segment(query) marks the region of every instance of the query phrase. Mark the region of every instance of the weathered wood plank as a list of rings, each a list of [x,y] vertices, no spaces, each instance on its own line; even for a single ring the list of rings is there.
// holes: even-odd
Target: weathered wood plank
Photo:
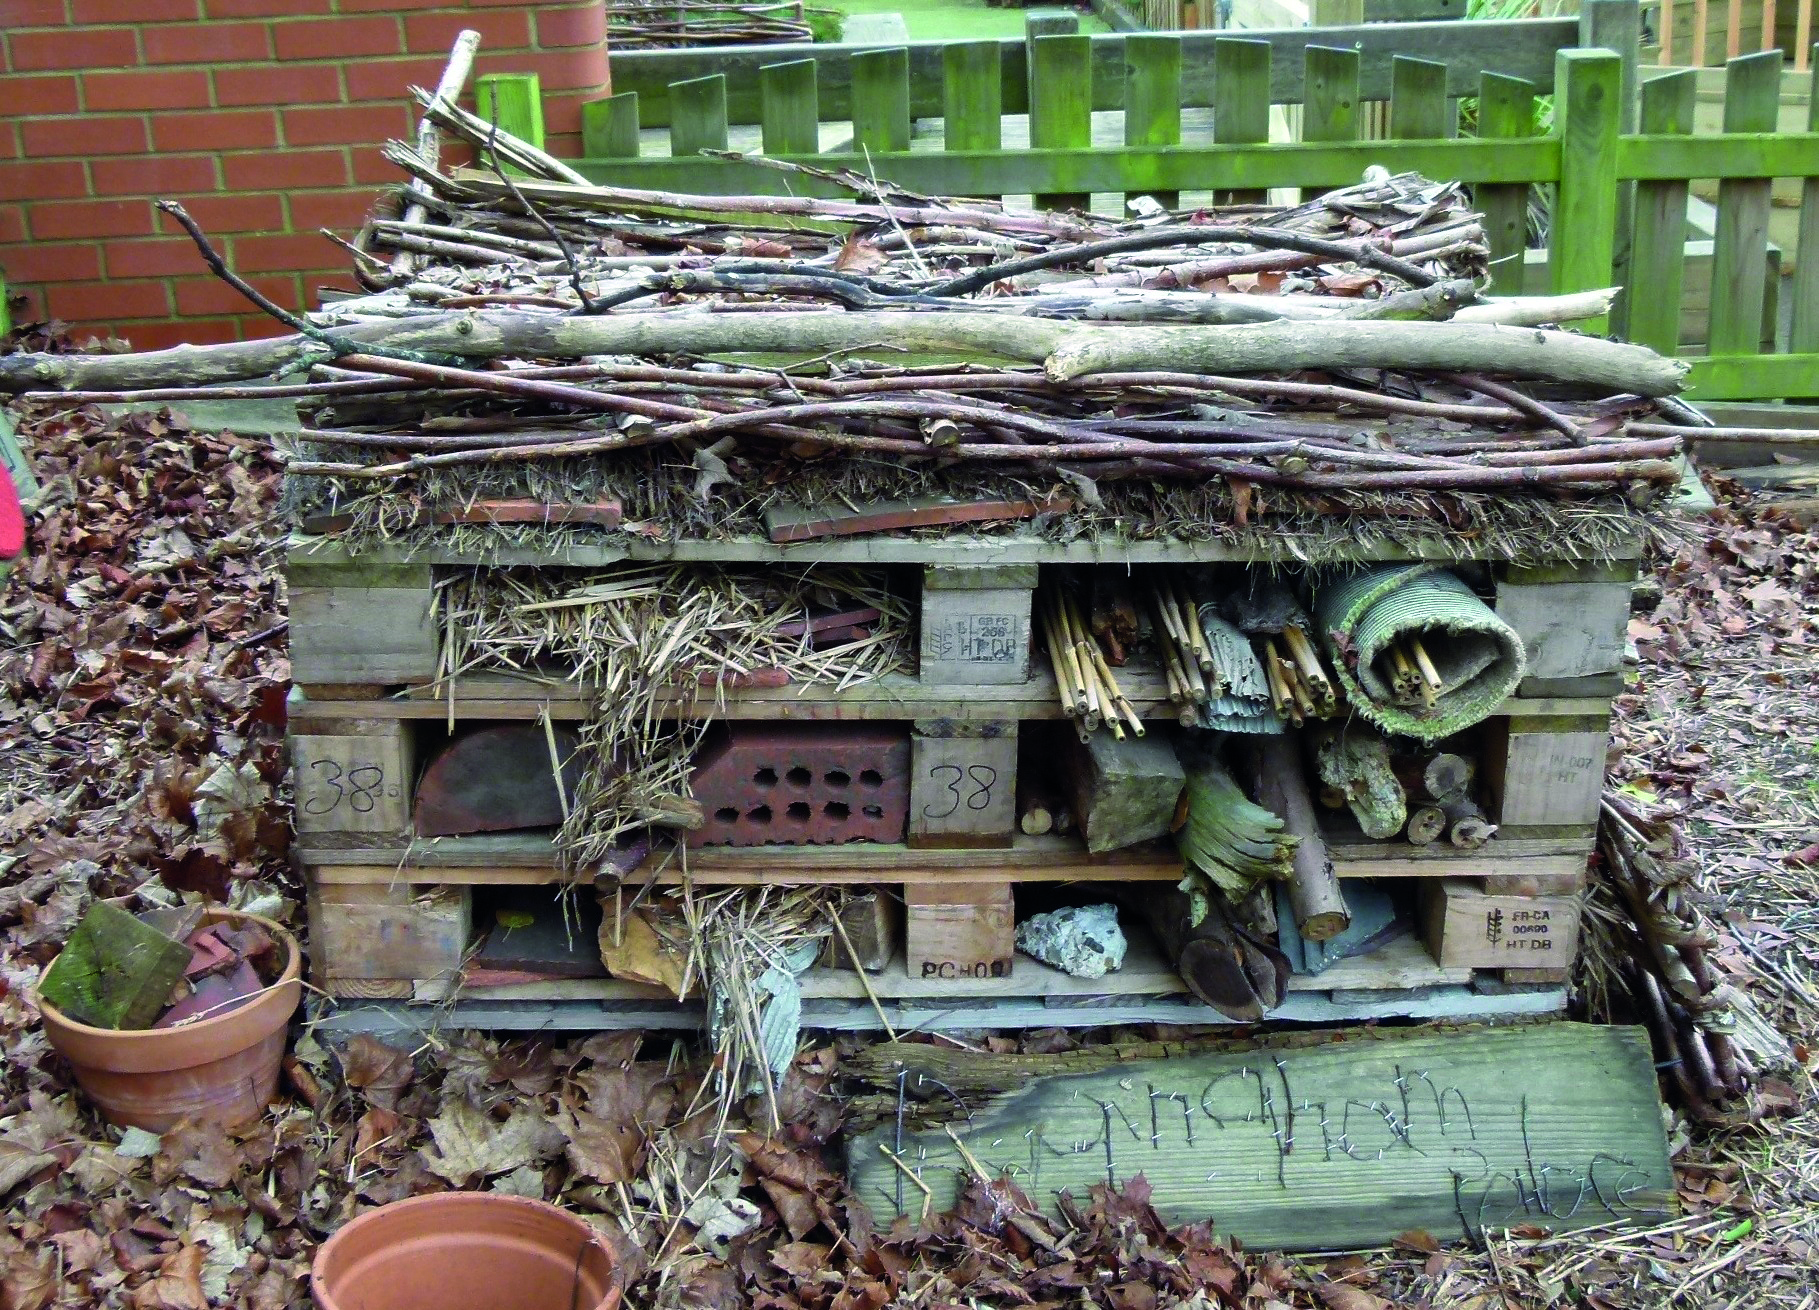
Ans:
[[[1562,51],[1557,58],[1560,176],[1550,235],[1550,263],[1555,293],[1589,290],[1612,285],[1617,175],[1618,103],[1622,61],[1613,53],[1598,51]],[[1604,331],[1604,319],[1584,323],[1585,332]]]
[[[1670,355],[1678,348],[1687,232],[1688,181],[1668,180],[1637,183],[1632,261],[1635,284],[1629,296],[1627,335],[1632,340]],[[1688,135],[1693,130],[1696,95],[1696,75],[1690,68],[1650,80],[1642,86],[1639,126],[1644,133],[1655,135]]]
[[[1501,579],[1497,585],[1496,613],[1518,633],[1527,656],[1526,676],[1543,679],[1576,678],[1613,671],[1622,666],[1632,585],[1629,581],[1566,581],[1526,585]]]
[[[1790,352],[1819,354],[1819,259],[1812,256],[1819,251],[1819,169],[1806,176],[1802,189],[1797,249],[1802,253],[1791,278],[1792,314],[1788,348]],[[1808,132],[1819,133],[1819,47],[1815,47],[1809,89]],[[1810,21],[1811,3],[1806,3],[1801,10],[1803,31]]]
[[[1245,38],[1268,44],[1274,57],[1266,94],[1270,104],[1299,104],[1303,98],[1302,51],[1310,45],[1354,45],[1361,54],[1361,94],[1368,99],[1386,99],[1390,93],[1391,58],[1399,54],[1443,61],[1447,64],[1449,96],[1475,94],[1481,73],[1490,68],[1552,88],[1555,52],[1577,45],[1578,21],[1567,18],[1460,23],[1436,22],[1373,25],[1363,29],[1307,27],[1248,32]],[[669,85],[717,72],[729,76],[729,120],[740,125],[760,122],[757,70],[766,63],[813,57],[820,63],[822,111],[834,119],[851,114],[852,57],[865,47],[843,44],[798,43],[760,47],[611,52],[612,85],[619,91],[640,93],[646,127],[670,123]],[[1212,50],[1225,33],[1207,30],[1183,32],[1183,106],[1213,106],[1216,78]],[[908,42],[914,115],[932,117],[942,113],[943,41]],[[1094,109],[1121,108],[1124,34],[1092,35]],[[1022,36],[999,39],[1005,113],[1028,112],[1027,63]]]
[[[1302,133],[1304,142],[1328,142],[1353,141],[1359,138],[1359,52],[1351,49],[1310,46],[1305,52],[1305,70]]]
[[[1455,879],[1440,879],[1421,884],[1423,936],[1430,954],[1441,966],[1570,968],[1577,949],[1580,913],[1577,896],[1496,895]]]
[[[293,586],[289,591],[292,676],[297,683],[384,683],[428,681],[436,675],[438,664],[438,638],[431,611],[432,595],[429,587]]]
[[[998,882],[946,882],[936,884],[909,882],[904,885],[906,916],[905,943],[905,974],[926,990],[944,985],[970,992],[982,980],[1007,980],[1012,977],[1015,940],[1013,892],[1010,884]]]
[[[863,154],[910,150],[912,122],[908,56],[906,50],[898,48],[859,53],[852,59],[852,120],[855,151]]]
[[[401,833],[408,828],[415,773],[410,726],[401,720],[372,719],[332,725],[336,732],[294,731],[290,739],[295,797],[295,825],[298,832]]]
[[[1003,83],[1000,69],[1001,45],[993,40],[947,44],[942,51],[944,146],[947,151],[998,151],[1002,146]]]
[[[762,147],[766,155],[813,154],[819,151],[819,112],[817,92],[817,65],[815,60],[798,60],[769,65],[760,70],[762,132]]]
[[[1006,685],[1027,683],[1031,674],[1031,619],[1034,577],[1025,585],[1003,586],[992,585],[966,586],[968,570],[931,568],[924,570],[918,666],[920,680],[930,684]]]
[[[1768,262],[1768,222],[1772,196],[1772,176],[1758,179],[1730,179],[1720,182],[1714,252],[1708,349],[1713,356],[1754,354],[1760,351],[1764,288]],[[1777,125],[1782,55],[1776,50],[1729,60],[1726,71],[1723,127],[1726,132],[1773,132]]]
[[[1084,743],[1068,739],[1061,774],[1078,827],[1090,852],[1100,853],[1159,838],[1169,831],[1187,777],[1171,746],[1159,737],[1115,739],[1108,729],[1092,732]]]
[[[1181,143],[1181,41],[1174,35],[1131,35],[1125,41],[1125,144],[1131,146],[1171,146]],[[1172,210],[1178,203],[1178,192],[1164,191],[1153,198]]]
[[[1767,398],[1808,399],[1819,397],[1819,352],[1770,356],[1739,355],[1691,360],[1685,395],[1690,399],[1713,399],[1761,400]]]
[[[1580,9],[1580,47],[1609,50],[1619,55],[1620,65],[1617,107],[1618,131],[1627,135],[1637,130],[1639,51],[1641,44],[1641,9],[1636,0],[1585,0]],[[1627,333],[1635,202],[1635,185],[1627,181],[1617,182],[1613,243],[1613,272],[1611,284],[1621,288],[1609,320],[1612,331],[1621,336]]]
[[[75,927],[63,949],[41,981],[40,988],[46,1000],[76,1022],[111,1030],[143,1030],[151,1027],[168,1005],[173,990],[192,959],[189,947],[141,921],[115,901],[96,901]]]
[[[1392,62],[1392,89],[1389,118],[1389,136],[1394,139],[1447,138],[1456,135],[1457,116],[1446,94],[1446,66],[1433,61],[1397,55]]]
[[[1092,67],[1090,38],[1077,35],[1052,35],[1033,38],[1031,56],[1030,145],[1039,149],[1086,149],[1092,146]],[[1085,192],[1049,192],[1035,195],[1036,206],[1050,208],[1086,208],[1091,198]]]
[[[641,152],[638,92],[626,92],[582,104],[582,143],[584,155],[591,158],[637,158]]]
[[[312,885],[308,899],[312,968],[321,978],[415,980],[450,976],[460,968],[471,931],[471,889],[463,884],[416,888],[393,879],[365,885]]]
[[[1016,833],[1015,803],[1019,725],[1014,721],[968,725],[972,731],[936,733],[918,730],[911,736],[911,778],[907,846],[918,851],[934,848],[1009,848]]]
[[[676,157],[692,157],[702,150],[725,150],[728,146],[728,123],[726,89],[726,77],[722,74],[712,74],[676,84],[669,89],[672,111],[670,124],[671,154]]]
[[[1597,822],[1604,779],[1609,735],[1607,724],[1588,721],[1578,728],[1552,729],[1533,720],[1511,719],[1506,735],[1493,732],[1481,770],[1494,802],[1492,818],[1500,825],[1579,825]]]
[[[1484,217],[1494,288],[1501,294],[1521,294],[1524,286],[1523,253],[1527,245],[1529,184],[1486,184],[1475,187],[1475,200]],[[1487,139],[1533,137],[1536,131],[1535,98],[1537,87],[1533,82],[1486,71],[1481,82],[1478,104],[1478,136]]]
[[[1560,1228],[1654,1220],[1673,1212],[1674,1190],[1648,1038],[1643,1030],[1563,1023],[1432,1035],[1396,1036],[1125,1064],[1101,1072],[1039,1079],[948,1126],[989,1175],[1007,1174],[1026,1195],[1052,1212],[1059,1189],[1082,1197],[1090,1186],[1144,1176],[1158,1212],[1171,1224],[1212,1219],[1221,1235],[1258,1248],[1338,1249],[1381,1244],[1410,1229],[1474,1238],[1489,1229],[1521,1223]],[[911,1133],[889,1123],[852,1143],[849,1170],[854,1194],[883,1217],[920,1213],[924,1194],[901,1170],[917,1175],[937,1210],[952,1204],[958,1177],[970,1169],[954,1138],[940,1128]]]
[[[539,75],[532,73],[492,73],[477,77],[475,84],[475,109],[478,116],[488,123],[496,122],[500,130],[540,148],[545,144],[542,98]]]
[[[1267,41],[1223,37],[1214,43],[1214,139],[1221,145],[1241,145],[1270,141],[1270,92],[1273,52]],[[1264,188],[1248,187],[1215,192],[1219,201],[1232,203],[1263,203],[1267,196]]]

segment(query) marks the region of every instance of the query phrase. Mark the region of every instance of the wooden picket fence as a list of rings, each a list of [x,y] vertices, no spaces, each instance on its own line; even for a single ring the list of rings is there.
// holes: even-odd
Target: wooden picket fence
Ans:
[[[804,176],[698,152],[727,149],[730,122],[757,122],[765,155],[882,177],[929,195],[1035,196],[1040,204],[1081,206],[1092,198],[1349,186],[1373,165],[1469,183],[1487,220],[1494,269],[1523,259],[1531,187],[1551,187],[1551,289],[1562,293],[1622,284],[1638,289],[1620,308],[1615,330],[1665,353],[1679,353],[1688,189],[1695,179],[1718,179],[1706,354],[1693,360],[1689,395],[1711,401],[1819,398],[1819,257],[1800,258],[1783,291],[1794,300],[1785,353],[1764,353],[1764,309],[1771,264],[1767,230],[1774,178],[1803,180],[1800,252],[1819,254],[1819,114],[1802,134],[1775,131],[1783,59],[1779,51],[1740,56],[1727,62],[1723,133],[1693,135],[1694,72],[1667,73],[1626,95],[1636,54],[1558,46],[1558,22],[1416,24],[1404,27],[1509,29],[1495,60],[1473,40],[1443,61],[1399,54],[1398,24],[1351,28],[1350,49],[1307,42],[1285,59],[1281,32],[1264,41],[1210,34],[1033,37],[1025,47],[993,41],[940,44],[934,85],[913,75],[928,63],[906,48],[850,52],[832,85],[818,59],[790,59],[753,68],[748,86],[721,72],[666,86],[670,156],[640,156],[641,92],[625,92],[584,107],[587,155],[576,167],[598,181],[655,191],[753,196],[816,189]],[[1301,105],[1301,141],[1269,143],[1269,108],[1286,101]],[[1387,100],[1390,141],[1361,141],[1362,105]],[[1123,144],[1094,144],[1093,111],[1123,109]],[[1211,106],[1211,140],[1183,143],[1183,106]],[[851,148],[820,153],[822,123],[851,117]],[[495,78],[488,91],[510,129],[512,90],[534,98],[534,88]],[[1004,149],[1006,115],[1027,113],[1028,149]],[[1456,97],[1476,96],[1476,136],[1457,136]],[[914,118],[941,116],[941,140],[911,144]],[[1536,130],[1540,96],[1552,95],[1553,131]],[[1540,77],[1536,53],[1552,41],[1549,75]]]

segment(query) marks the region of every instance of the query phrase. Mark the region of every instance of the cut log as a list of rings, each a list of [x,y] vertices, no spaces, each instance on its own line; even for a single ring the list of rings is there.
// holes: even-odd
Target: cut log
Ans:
[[[1290,899],[1301,936],[1313,941],[1325,941],[1346,930],[1351,917],[1321,833],[1297,745],[1284,735],[1262,739],[1257,750],[1259,760],[1258,793],[1260,803],[1282,817],[1287,831],[1298,839],[1292,854],[1289,881]]]
[[[1455,848],[1473,850],[1483,846],[1497,830],[1496,825],[1490,823],[1481,807],[1468,796],[1445,804],[1443,808],[1448,824],[1448,839]]]
[[[1260,997],[1247,967],[1242,941],[1220,908],[1212,907],[1198,925],[1191,924],[1192,901],[1187,893],[1173,887],[1144,895],[1142,909],[1167,958],[1196,997],[1229,1018],[1239,1021],[1259,1021],[1265,1013],[1264,999]]]
[[[1086,742],[1067,742],[1066,784],[1072,800],[1072,810],[1090,852],[1105,852],[1160,837],[1169,832],[1186,775],[1171,746],[1155,738],[1130,736],[1121,742],[1105,733],[1093,733]]]
[[[1062,809],[1062,803],[1054,789],[1043,780],[1027,776],[1027,771],[1020,769],[1018,778],[1016,802],[1019,828],[1025,835],[1038,836],[1054,830],[1056,813]]]
[[[838,926],[828,939],[821,954],[821,962],[829,967],[874,972],[884,970],[895,956],[899,934],[897,924],[900,914],[896,901],[884,892],[874,888],[857,891],[847,898],[838,913]]]
[[[1115,666],[1122,666],[1136,641],[1139,629],[1137,608],[1128,583],[1110,572],[1099,569],[1092,574],[1089,595],[1090,624],[1093,634],[1100,642],[1108,662]]]
[[[1410,800],[1431,804],[1441,804],[1466,796],[1476,775],[1475,761],[1453,752],[1439,752],[1432,755],[1398,756],[1392,761],[1395,775]]]
[[[139,920],[113,901],[98,901],[77,925],[66,946],[39,984],[42,997],[69,1018],[100,1029],[135,1030],[149,1028],[171,1002],[172,992],[192,960],[192,949]]]
[[[1411,811],[1404,836],[1411,845],[1422,846],[1431,844],[1445,834],[1447,826],[1447,818],[1444,810],[1437,806],[1421,806]]]
[[[1357,727],[1323,734],[1316,747],[1316,764],[1322,784],[1340,789],[1365,835],[1377,839],[1391,838],[1401,831],[1407,819],[1406,797],[1392,767],[1388,746],[1382,737],[1366,729]]]

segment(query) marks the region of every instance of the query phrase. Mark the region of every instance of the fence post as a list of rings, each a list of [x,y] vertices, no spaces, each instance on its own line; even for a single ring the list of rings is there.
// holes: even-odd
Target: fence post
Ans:
[[[1622,63],[1619,89],[1618,130],[1625,135],[1637,132],[1639,96],[1638,70],[1641,35],[1641,9],[1639,0],[1586,0],[1580,12],[1579,46],[1590,49],[1607,49],[1618,53]],[[1628,323],[1631,248],[1633,243],[1635,183],[1621,180],[1617,185],[1616,227],[1613,254],[1613,281],[1625,288],[1618,296],[1610,320],[1612,330],[1622,336]]]
[[[1139,147],[1179,145],[1181,138],[1181,42],[1178,36],[1158,34],[1128,34],[1125,38],[1125,145]],[[1156,201],[1173,210],[1179,203],[1178,191],[1158,191],[1153,194]]]
[[[1771,178],[1728,178],[1720,181],[1713,243],[1711,304],[1707,344],[1710,355],[1760,354],[1764,332],[1765,285],[1769,274],[1768,234],[1773,182]],[[1726,133],[1773,133],[1777,126],[1783,54],[1777,50],[1730,58],[1726,66],[1723,129]]]
[[[943,63],[944,147],[949,152],[997,150],[1002,149],[1003,88],[1000,49],[996,40],[946,44],[942,51]]]
[[[583,156],[589,158],[637,158],[640,153],[639,93],[627,92],[582,104]]]
[[[813,58],[763,66],[760,70],[760,112],[762,147],[766,155],[819,154],[819,126],[817,64]]]
[[[1562,50],[1556,54],[1556,112],[1560,157],[1559,180],[1549,237],[1553,290],[1560,294],[1607,287],[1612,284],[1617,203],[1617,163],[1621,58],[1605,50]],[[1600,334],[1608,329],[1603,318],[1586,322],[1584,330]]]
[[[864,51],[851,56],[852,119],[855,150],[865,152],[901,152],[910,150],[912,127],[908,50],[904,47]]]
[[[1790,289],[1794,301],[1789,347],[1791,353],[1819,353],[1819,176],[1808,176],[1803,183],[1797,249],[1800,255]],[[1819,45],[1812,50],[1808,131],[1819,132]]]
[[[1641,182],[1637,188],[1631,268],[1638,281],[1638,293],[1630,301],[1625,337],[1670,356],[1678,351],[1683,292],[1689,182],[1683,179]],[[1690,68],[1649,80],[1641,90],[1640,127],[1648,135],[1691,135],[1693,128],[1697,73]]]
[[[539,78],[536,74],[484,74],[475,81],[476,114],[489,123],[496,122],[501,131],[512,135],[539,149],[544,147],[544,128]]]
[[[692,158],[704,149],[723,150],[728,149],[726,78],[723,73],[670,83],[670,127],[672,156],[679,159]]]

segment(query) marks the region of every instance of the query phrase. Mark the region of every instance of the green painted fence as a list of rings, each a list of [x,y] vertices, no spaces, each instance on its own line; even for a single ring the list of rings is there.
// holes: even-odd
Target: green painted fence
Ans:
[[[1359,48],[1304,46],[1297,53],[1303,141],[1263,144],[1271,86],[1284,81],[1273,44],[1223,36],[1193,47],[1210,83],[1211,139],[1181,144],[1189,37],[1125,37],[1115,87],[1102,86],[1091,37],[1036,36],[1028,45],[1029,90],[1013,97],[999,41],[943,46],[932,100],[944,119],[942,138],[910,151],[912,118],[931,92],[914,84],[915,60],[904,50],[871,51],[848,62],[853,148],[817,154],[816,117],[827,114],[827,89],[804,58],[750,72],[764,139],[785,159],[875,175],[929,195],[1036,196],[1065,205],[1104,195],[1253,194],[1267,188],[1353,185],[1371,164],[1471,184],[1486,215],[1494,269],[1521,261],[1529,187],[1551,186],[1551,289],[1566,292],[1610,286],[1622,269],[1637,293],[1625,308],[1629,337],[1677,354],[1688,185],[1699,178],[1720,180],[1712,267],[1708,356],[1693,360],[1690,394],[1705,399],[1819,398],[1819,122],[1799,134],[1773,132],[1781,55],[1773,52],[1730,60],[1723,133],[1692,136],[1692,72],[1672,73],[1645,83],[1635,107],[1625,100],[1626,59],[1605,48],[1558,49],[1545,81],[1486,71],[1463,86],[1444,62],[1391,55],[1383,79],[1394,141],[1360,141],[1365,55]],[[738,160],[684,153],[726,145],[732,74],[690,78],[667,87],[673,157],[637,157],[639,93],[623,93],[585,107],[588,153],[579,171],[612,185],[668,192],[757,195],[816,190],[814,180]],[[1787,354],[1761,353],[1771,182],[1804,178],[1803,256],[1787,289],[1794,302]],[[1125,108],[1123,144],[1094,144],[1092,106]],[[1004,119],[1015,98],[1029,107],[1029,149],[1003,149]],[[1460,90],[1476,92],[1478,136],[1456,136]],[[1553,131],[1536,134],[1537,100],[1552,96]]]

